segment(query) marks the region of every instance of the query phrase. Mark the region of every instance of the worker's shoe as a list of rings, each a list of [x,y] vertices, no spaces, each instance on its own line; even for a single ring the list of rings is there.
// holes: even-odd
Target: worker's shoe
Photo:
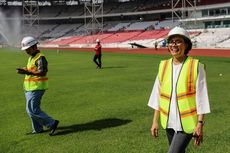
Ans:
[[[51,126],[50,130],[51,130],[49,134],[51,136],[53,136],[55,132],[55,130],[56,130],[59,123],[59,121],[57,120],[55,120],[53,125]]]
[[[30,135],[43,133],[45,131],[42,130],[38,132],[34,131],[26,133],[26,135]]]

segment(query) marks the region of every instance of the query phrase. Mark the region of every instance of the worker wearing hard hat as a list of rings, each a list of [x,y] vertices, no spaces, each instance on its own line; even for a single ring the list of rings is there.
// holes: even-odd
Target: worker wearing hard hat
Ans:
[[[96,43],[97,43],[94,49],[95,53],[93,60],[95,64],[96,62],[97,68],[102,68],[101,56],[102,56],[101,50],[102,46],[101,47],[100,40],[98,39],[96,39]]]
[[[54,135],[54,133],[59,123],[59,121],[53,119],[41,110],[40,106],[42,97],[45,92],[46,89],[48,89],[48,78],[46,74],[47,74],[48,70],[48,63],[44,55],[39,51],[37,47],[38,41],[32,37],[28,36],[29,37],[24,37],[21,43],[21,50],[25,50],[28,55],[30,55],[26,68],[17,68],[17,73],[21,74],[25,74],[24,85],[25,94],[26,98],[26,110],[32,122],[32,127],[33,129],[32,134],[35,134],[43,132],[43,126],[50,128],[50,136]]]
[[[204,65],[197,59],[191,58],[188,54],[192,47],[192,43],[188,32],[184,29],[180,27],[174,27],[168,34],[168,49],[173,58],[161,61],[159,67],[158,72],[148,104],[148,106],[155,110],[151,129],[151,133],[154,138],[158,137],[158,120],[160,116],[160,122],[163,128],[166,129],[166,134],[170,145],[169,148],[168,153],[180,153],[185,152],[187,146],[192,138],[193,136],[195,140],[194,144],[199,146],[203,138],[204,116],[205,114],[210,113],[209,99],[208,96],[206,80],[206,75]]]

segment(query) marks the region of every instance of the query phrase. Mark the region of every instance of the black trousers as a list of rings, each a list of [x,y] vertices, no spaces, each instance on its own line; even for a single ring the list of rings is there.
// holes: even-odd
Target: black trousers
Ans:
[[[178,131],[177,133],[172,129],[166,129],[166,132],[170,147],[169,145],[169,148],[168,153],[185,153],[185,150],[189,143],[192,138],[192,134],[187,134],[181,131]]]
[[[102,55],[100,53],[99,55],[95,55],[93,59],[94,63],[96,63],[97,67],[101,68],[102,65],[101,58]],[[97,62],[97,60],[98,60],[98,61]]]

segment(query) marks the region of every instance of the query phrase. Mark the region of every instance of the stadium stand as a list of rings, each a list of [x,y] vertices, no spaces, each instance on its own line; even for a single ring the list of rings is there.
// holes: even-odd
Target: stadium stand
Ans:
[[[160,21],[156,26],[155,24],[155,29],[163,29],[161,28],[166,29],[170,29],[174,27],[179,25],[180,23],[178,21],[166,20],[162,20],[164,21]]]
[[[218,44],[226,41],[224,40],[228,40],[230,37],[230,29],[223,28],[220,28],[216,29],[210,29],[204,30],[204,31],[200,33],[201,34],[193,38],[197,43],[196,42],[197,47],[202,47],[200,48],[209,47],[214,47],[221,46]]]
[[[118,5],[112,9],[109,13],[113,14],[114,13],[122,13],[131,12],[136,11],[134,10],[138,7],[135,5],[138,5],[134,2],[130,1],[130,2],[119,3],[119,5]]]
[[[111,28],[106,31],[112,32],[113,31],[123,31],[132,23],[118,23],[118,24]]]
[[[221,48],[230,48],[230,38],[227,39],[222,42],[216,44],[216,47]]]
[[[120,47],[133,47],[129,44],[136,43],[149,47],[153,47],[155,42],[156,41],[160,42],[164,40],[169,30],[170,29],[176,26],[187,26],[190,30],[190,34],[195,45],[194,46],[202,48],[205,47],[222,47],[220,48],[228,47],[229,40],[230,18],[230,4],[229,0],[215,0],[211,1],[205,0],[198,0],[197,2],[198,10],[197,8],[196,19],[199,21],[193,24],[192,20],[196,18],[193,16],[183,25],[181,20],[172,20],[171,17],[172,14],[171,9],[171,0],[146,0],[140,1],[136,0],[121,2],[117,0],[109,1],[105,1],[104,6],[104,20],[102,33],[92,34],[85,29],[84,3],[80,0],[78,2],[79,5],[63,5],[64,2],[54,5],[54,1],[46,1],[51,2],[51,6],[39,6],[39,13],[40,21],[39,29],[32,27],[34,34],[43,41],[42,45],[72,45],[91,46],[97,38],[101,40],[103,44],[113,47],[115,46]],[[17,12],[18,17],[23,18],[22,11],[22,6],[17,6],[3,5],[3,2],[0,9],[7,17],[12,18],[12,12]],[[4,38],[1,36],[0,43],[4,43]]]
[[[134,37],[129,40],[141,40],[154,39],[158,39],[166,37],[168,32],[170,31],[166,29],[167,30],[153,30],[145,31],[142,33],[141,33],[135,37]]]
[[[146,30],[150,27],[154,28],[156,23],[157,23],[157,21],[153,21],[145,22],[146,21],[140,22],[141,21],[137,22],[131,24],[127,26],[128,27],[124,29],[125,31],[140,30]]]
[[[40,14],[38,14],[42,17],[56,17],[60,15],[62,11],[62,7],[60,6],[44,6],[46,7],[41,7],[39,8]]]

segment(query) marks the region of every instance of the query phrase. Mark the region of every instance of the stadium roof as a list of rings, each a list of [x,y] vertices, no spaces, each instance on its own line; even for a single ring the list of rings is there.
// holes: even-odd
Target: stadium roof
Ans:
[[[40,6],[51,6],[60,5],[58,6],[65,5],[81,5],[85,3],[86,2],[101,3],[101,2],[109,4],[112,2],[133,2],[140,3],[140,0],[0,0],[0,6],[22,6],[24,2],[28,4],[30,3],[37,4]],[[211,0],[213,1],[207,0],[189,0],[187,1],[192,1],[197,2],[197,6],[200,5],[206,5],[224,3],[229,3],[229,0]],[[167,2],[171,3],[172,0],[148,0],[148,2],[150,2],[154,4],[156,3],[163,2]],[[177,4],[179,1],[181,0],[177,0]],[[145,1],[146,3],[146,0]]]
[[[79,5],[83,3],[84,2],[94,2],[98,3],[105,2],[105,3],[112,2],[121,2],[134,1],[138,1],[136,0],[0,0],[0,5],[13,6],[21,6],[23,2],[38,2],[39,7],[40,6],[44,6],[59,5]]]

